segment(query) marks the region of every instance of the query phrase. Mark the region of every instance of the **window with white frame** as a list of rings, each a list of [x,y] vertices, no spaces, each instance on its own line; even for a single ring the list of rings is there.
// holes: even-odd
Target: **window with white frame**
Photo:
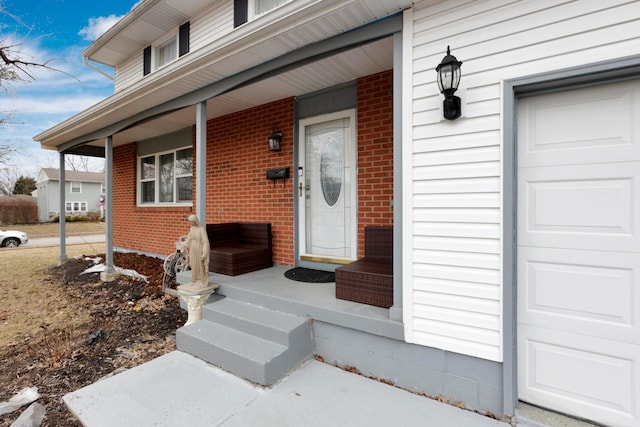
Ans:
[[[234,0],[234,28],[239,26],[286,3],[292,0]]]
[[[154,52],[154,61],[155,69],[158,69],[168,64],[177,59],[178,55],[178,40],[177,35],[173,35],[168,39],[160,44],[154,47],[153,54]]]
[[[165,39],[144,48],[143,53],[143,75],[145,76],[156,70],[161,68],[177,59],[179,57],[186,55],[190,50],[190,21],[179,26],[176,33]]]
[[[65,202],[65,210],[67,213],[74,212],[87,212],[88,210],[88,206],[87,202],[73,201],[69,201]]]
[[[70,192],[73,193],[81,193],[82,191],[82,183],[80,182],[70,182]]]
[[[258,16],[267,12],[287,2],[289,0],[249,0],[249,16],[252,18]]]
[[[193,159],[192,148],[183,148],[175,150],[139,157],[138,166],[138,201],[140,205],[192,204],[192,177]]]

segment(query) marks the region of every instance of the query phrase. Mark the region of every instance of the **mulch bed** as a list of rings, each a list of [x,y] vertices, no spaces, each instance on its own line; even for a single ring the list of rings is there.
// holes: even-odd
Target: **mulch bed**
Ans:
[[[114,253],[114,265],[124,269],[132,269],[149,278],[149,282],[121,275],[113,282],[101,283],[99,273],[79,274],[92,265],[93,261],[73,260],[49,270],[49,282],[42,285],[58,286],[68,294],[68,298],[89,310],[90,321],[75,330],[55,329],[45,323],[40,327],[41,333],[36,336],[24,336],[7,349],[0,349],[0,385],[0,401],[6,401],[24,387],[36,386],[41,396],[37,401],[47,408],[43,426],[77,426],[81,425],[68,411],[61,399],[65,394],[90,384],[114,372],[136,366],[175,349],[175,331],[186,322],[187,314],[180,307],[178,298],[162,293],[163,260],[136,254]],[[25,408],[0,416],[0,427],[10,426]]]

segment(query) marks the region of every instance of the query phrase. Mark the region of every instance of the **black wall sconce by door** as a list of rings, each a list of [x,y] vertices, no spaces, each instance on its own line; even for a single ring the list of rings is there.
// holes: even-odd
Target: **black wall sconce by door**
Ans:
[[[455,56],[451,55],[449,46],[447,46],[447,54],[436,68],[437,76],[437,81],[440,91],[445,97],[443,105],[444,118],[448,120],[455,120],[461,116],[461,102],[460,98],[454,95],[459,86],[461,75],[460,69],[462,62],[457,60]]]
[[[272,151],[281,151],[281,143],[283,136],[283,135],[282,131],[278,129],[275,123],[272,126],[272,133],[268,138],[269,146],[269,150]]]

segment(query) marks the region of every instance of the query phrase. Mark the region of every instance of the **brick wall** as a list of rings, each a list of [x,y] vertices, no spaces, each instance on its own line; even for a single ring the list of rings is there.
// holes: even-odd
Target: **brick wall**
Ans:
[[[293,155],[294,99],[288,98],[209,121],[207,125],[207,223],[228,221],[271,222],[273,235],[274,264],[293,265],[294,241],[294,184]],[[392,72],[385,72],[362,78],[358,82],[358,189],[359,247],[363,248],[362,236],[364,225],[392,225],[393,212],[390,205],[393,193],[392,144]],[[174,242],[188,231],[187,217],[196,210],[192,208],[176,208],[136,207],[136,160],[134,143],[114,148],[114,244],[119,247],[167,256],[175,250]],[[269,152],[267,140],[274,122],[283,131],[282,152]],[[273,189],[273,182],[265,178],[267,169],[290,167],[291,177],[282,189],[282,181],[278,181]]]
[[[189,225],[187,219],[193,209],[189,207],[172,208],[168,207],[136,207],[136,159],[134,143],[114,148],[113,194],[114,212],[113,218],[114,236],[114,245],[122,248],[162,255],[168,255],[175,251],[175,242],[179,236],[188,234]]]
[[[387,71],[358,79],[357,87],[358,101],[357,113],[358,127],[358,237],[359,257],[364,256],[364,227],[370,225],[383,226],[393,226],[393,211],[391,204],[393,197],[393,88],[392,71]]]
[[[207,222],[231,222],[235,221],[256,222],[268,222],[272,223],[273,247],[273,260],[275,264],[293,265],[293,179],[288,179],[282,189],[282,180],[278,181],[273,189],[273,182],[265,178],[267,169],[289,167],[293,178],[293,143],[294,99],[289,98],[233,114],[208,122],[207,133],[208,137],[207,156]],[[280,152],[269,152],[267,138],[271,133],[274,122],[283,131],[283,138]]]

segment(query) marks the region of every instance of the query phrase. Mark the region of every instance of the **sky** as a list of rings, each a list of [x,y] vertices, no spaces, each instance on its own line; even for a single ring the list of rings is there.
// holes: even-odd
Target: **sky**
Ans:
[[[0,0],[0,8],[7,13],[0,14],[0,40],[3,46],[12,45],[20,54],[21,59],[30,62],[43,63],[62,72],[39,69],[31,70],[35,80],[27,82],[12,82],[0,88],[0,114],[7,122],[0,127],[0,145],[8,144],[19,151],[11,155],[9,170],[3,171],[35,178],[42,167],[59,167],[59,157],[57,151],[43,150],[33,137],[105,98],[113,93],[113,82],[83,63],[81,52],[137,4],[138,0],[111,0],[105,1],[75,0]],[[103,166],[103,161],[93,160],[90,166],[97,171]],[[6,167],[0,164],[0,172]],[[112,69],[105,68],[112,75]]]

